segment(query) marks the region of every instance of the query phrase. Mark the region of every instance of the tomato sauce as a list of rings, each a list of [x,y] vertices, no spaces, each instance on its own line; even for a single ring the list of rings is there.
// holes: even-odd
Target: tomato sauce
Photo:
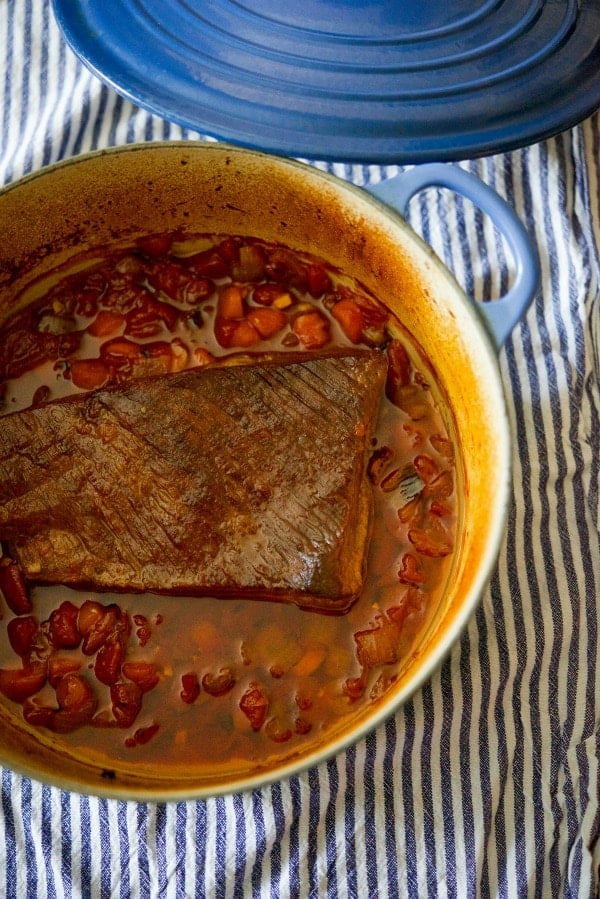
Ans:
[[[367,473],[373,487],[374,522],[366,582],[361,597],[345,615],[323,615],[290,605],[249,600],[79,593],[64,587],[26,587],[8,554],[0,560],[0,694],[3,701],[45,740],[55,741],[112,771],[143,765],[209,776],[252,772],[323,745],[387,694],[434,616],[451,570],[458,514],[455,452],[449,416],[425,359],[389,312],[361,287],[320,261],[279,246],[244,237],[153,235],[128,248],[110,251],[69,273],[57,273],[54,282],[0,325],[0,413],[7,413],[74,393],[193,367],[231,361],[232,355],[303,349],[317,351],[336,345],[387,347],[389,373]]]

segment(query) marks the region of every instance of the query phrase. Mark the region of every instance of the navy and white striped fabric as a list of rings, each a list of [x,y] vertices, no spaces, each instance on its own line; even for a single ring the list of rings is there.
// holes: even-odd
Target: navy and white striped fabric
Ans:
[[[148,805],[95,799],[64,792],[1,770],[0,807],[0,897],[341,897],[574,897],[590,899],[600,891],[600,506],[600,118],[598,114],[571,131],[521,151],[463,164],[511,201],[536,241],[543,267],[543,291],[499,356],[514,432],[514,495],[506,536],[493,579],[467,629],[442,668],[407,705],[369,737],[321,767],[254,793],[198,802]],[[83,68],[63,41],[46,0],[4,0],[0,4],[1,184],[58,159],[104,146],[144,140],[197,137],[133,107],[106,88]],[[432,189],[411,204],[410,220],[475,296],[491,296],[505,288],[510,272],[502,241],[467,203]],[[334,173],[360,184],[391,176],[395,168],[331,165]]]

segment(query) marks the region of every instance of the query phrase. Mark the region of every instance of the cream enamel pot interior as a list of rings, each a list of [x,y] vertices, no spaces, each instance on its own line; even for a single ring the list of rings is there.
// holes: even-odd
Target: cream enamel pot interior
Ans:
[[[206,785],[170,778],[129,775],[108,782],[94,766],[43,745],[4,705],[0,706],[0,762],[29,776],[72,790],[128,799],[183,799],[249,789],[310,767],[353,742],[381,722],[431,676],[461,632],[477,604],[496,561],[505,526],[510,487],[511,437],[497,361],[497,350],[536,292],[538,268],[522,227],[500,199],[462,171],[446,165],[418,167],[375,188],[386,202],[303,163],[215,143],[178,142],[127,146],[72,159],[32,174],[0,192],[0,320],[16,308],[17,299],[30,282],[91,247],[108,245],[150,233],[181,229],[191,234],[207,232],[253,236],[315,254],[353,276],[389,306],[424,350],[451,409],[463,462],[463,506],[460,539],[453,575],[441,609],[389,698],[351,730],[311,754],[280,767],[226,783]],[[517,277],[510,295],[486,306],[485,318],[433,253],[387,202],[404,210],[411,195],[429,184],[443,184],[467,194],[494,217],[515,253]]]

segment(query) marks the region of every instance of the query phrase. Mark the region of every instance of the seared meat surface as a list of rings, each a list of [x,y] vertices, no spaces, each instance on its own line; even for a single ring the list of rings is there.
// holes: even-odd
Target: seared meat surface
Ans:
[[[327,611],[344,611],[361,590],[369,537],[370,489],[364,472],[386,370],[385,356],[377,351],[357,351],[310,357],[285,356],[259,363],[191,370],[105,389],[4,416],[0,427],[0,535],[29,582],[117,592],[141,592],[275,599]]]

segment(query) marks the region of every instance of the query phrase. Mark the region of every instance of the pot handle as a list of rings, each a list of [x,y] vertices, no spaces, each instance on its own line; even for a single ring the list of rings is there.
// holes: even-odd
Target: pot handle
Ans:
[[[498,194],[476,177],[457,166],[445,163],[421,164],[387,180],[365,187],[369,192],[393,207],[405,217],[411,197],[422,190],[431,187],[446,187],[467,198],[488,215],[506,239],[512,255],[516,271],[514,283],[505,295],[491,302],[479,303],[472,299],[488,326],[499,350],[536,295],[540,282],[540,265],[538,256],[522,223],[513,210]]]

